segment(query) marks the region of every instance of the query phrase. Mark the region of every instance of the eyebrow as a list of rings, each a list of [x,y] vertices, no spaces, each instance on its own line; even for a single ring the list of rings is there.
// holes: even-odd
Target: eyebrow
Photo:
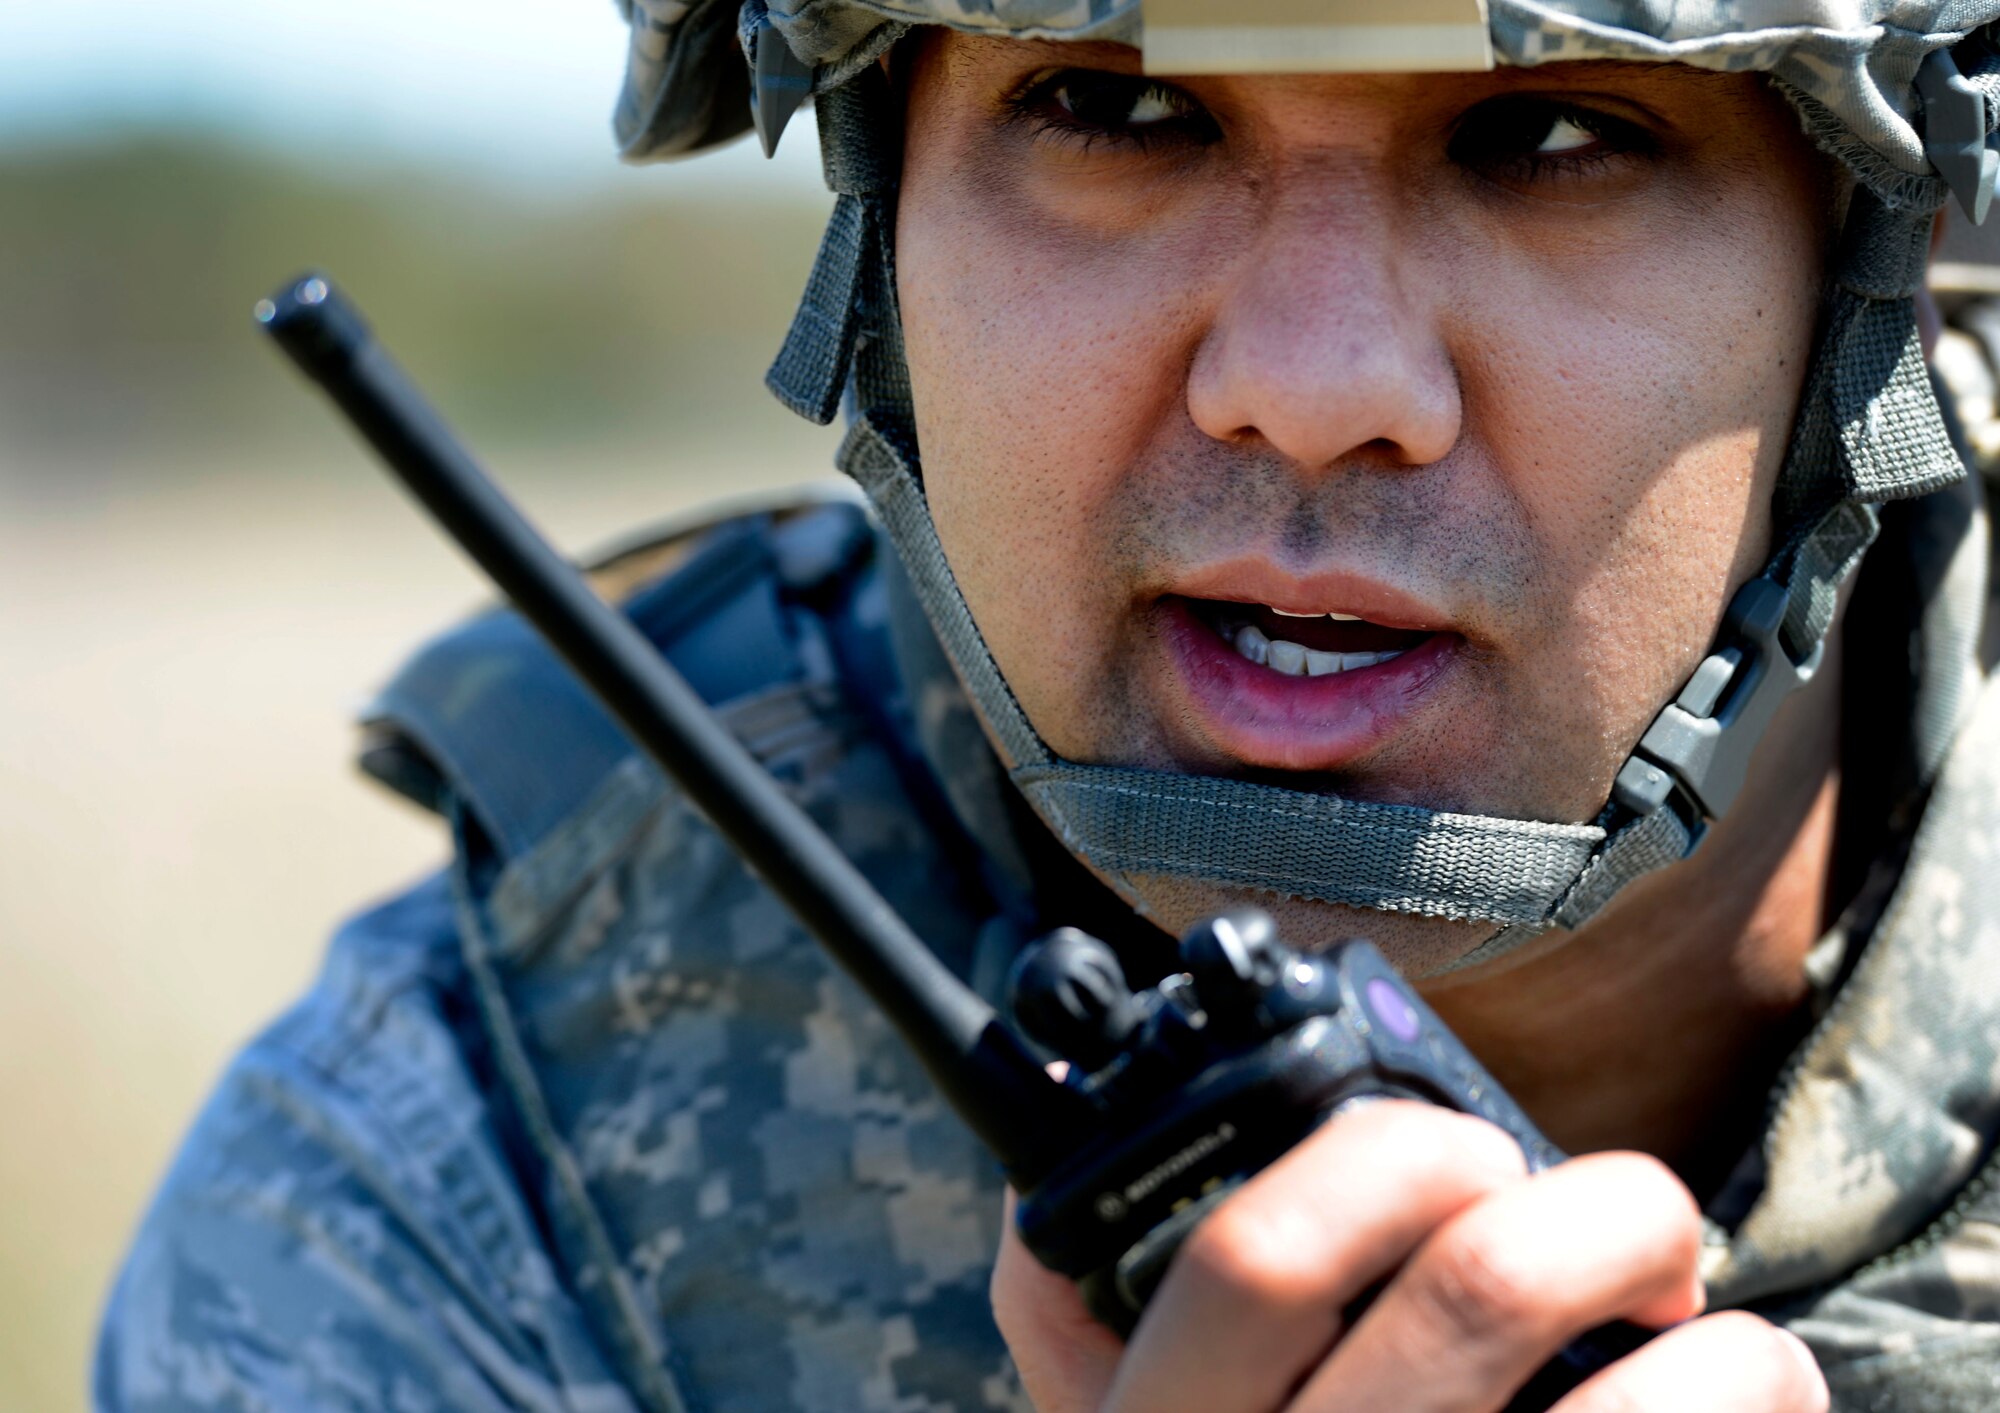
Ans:
[[[1108,41],[1073,41],[1005,36],[956,31],[954,37],[968,45],[1003,44],[1013,53],[1025,49],[1045,56],[1052,61],[1061,61],[1063,66],[1085,67],[1130,65],[1137,68],[1141,51],[1134,46]]]
[[[1703,87],[1730,85],[1734,74],[1671,60],[1582,59],[1554,61],[1535,65],[1500,64],[1490,71],[1462,71],[1444,76],[1464,80],[1485,80],[1502,92],[1541,82],[1566,88],[1598,85],[1655,84],[1663,79],[1676,84]],[[1118,42],[1019,38],[955,30],[951,35],[964,44],[948,67],[963,77],[977,65],[977,50],[989,45],[1004,45],[1018,58],[1024,50],[1031,57],[1058,68],[1100,68],[1117,72],[1141,73],[1139,49]],[[1203,75],[1208,78],[1260,77],[1264,75]]]
[[[1563,74],[1582,75],[1593,78],[1607,76],[1652,77],[1667,73],[1709,75],[1720,72],[1683,62],[1668,60],[1626,60],[1590,59],[1586,60],[1561,60],[1535,65],[1498,65],[1493,72],[1511,74]]]

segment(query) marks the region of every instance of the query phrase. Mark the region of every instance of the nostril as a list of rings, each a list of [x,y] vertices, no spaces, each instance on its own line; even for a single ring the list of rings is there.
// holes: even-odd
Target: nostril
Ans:
[[[1338,299],[1259,283],[1257,290],[1241,291],[1220,313],[1190,361],[1186,396],[1190,419],[1207,437],[1230,446],[1260,441],[1304,470],[1331,470],[1357,458],[1385,469],[1428,465],[1442,459],[1457,442],[1463,413],[1458,374],[1438,327],[1400,300]]]

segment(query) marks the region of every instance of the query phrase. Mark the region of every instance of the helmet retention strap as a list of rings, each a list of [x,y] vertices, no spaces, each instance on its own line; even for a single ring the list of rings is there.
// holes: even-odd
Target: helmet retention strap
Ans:
[[[1014,783],[1063,842],[1143,912],[1149,879],[1181,879],[1407,914],[1499,923],[1498,932],[1454,967],[1486,961],[1553,927],[1581,927],[1632,880],[1689,855],[1736,796],[1753,749],[1780,701],[1814,674],[1844,581],[1877,531],[1874,503],[1934,491],[1965,474],[1940,418],[1917,335],[1913,298],[1923,278],[1930,214],[1890,209],[1864,189],[1855,192],[1828,309],[1773,505],[1778,548],[1762,572],[1733,597],[1712,650],[1640,740],[1598,821],[1555,824],[1373,803],[1235,780],[1063,761],[1038,737],[994,662],[948,567],[923,493],[895,289],[893,239],[902,118],[885,78],[873,64],[815,100],[827,178],[839,197],[798,315],[766,381],[789,408],[827,424],[847,398],[850,426],[837,463],[859,482],[880,515],[939,638],[1001,748]]]

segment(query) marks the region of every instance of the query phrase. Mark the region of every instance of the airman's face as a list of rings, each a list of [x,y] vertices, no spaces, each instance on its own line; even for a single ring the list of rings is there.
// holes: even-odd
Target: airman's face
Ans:
[[[1561,64],[1483,74],[1142,78],[1131,49],[940,36],[912,61],[897,270],[928,496],[946,552],[981,630],[1031,721],[1056,753],[1075,760],[1260,779],[1375,800],[1558,822],[1592,818],[1635,739],[1705,650],[1726,599],[1767,554],[1770,498],[1813,335],[1834,184],[1788,108],[1754,76],[1630,64]],[[1368,931],[1417,968],[1458,955],[1487,930],[1292,904],[1284,921],[1295,940]],[[1151,902],[1171,929],[1217,901],[1167,889]]]

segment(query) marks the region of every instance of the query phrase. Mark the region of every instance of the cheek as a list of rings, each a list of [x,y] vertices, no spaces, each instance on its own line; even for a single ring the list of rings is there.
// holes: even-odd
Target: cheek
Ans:
[[[1174,273],[1179,256],[1168,248],[1145,251],[1018,215],[1026,204],[956,176],[963,163],[926,160],[906,170],[898,232],[898,282],[929,504],[955,575],[998,663],[1045,737],[1063,749],[1085,702],[1104,703],[1115,687],[1122,602],[1131,581],[1109,543],[1128,469],[1145,458],[1153,441],[1184,419],[1182,382],[1192,321]]]
[[[1797,253],[1818,246],[1811,193],[1773,193],[1770,183],[1744,181],[1647,224],[1642,239],[1571,242],[1559,252],[1486,251],[1475,287],[1489,294],[1471,317],[1498,328],[1503,308],[1539,310],[1540,318],[1512,321],[1518,336],[1462,359],[1469,421],[1520,500],[1534,536],[1541,594],[1523,643],[1545,681],[1540,716],[1602,746],[1594,775],[1608,776],[1652,714],[1698,661],[1731,591],[1759,568],[1769,548],[1771,496],[1789,434],[1818,307],[1820,271]]]
[[[955,466],[969,458],[1008,465],[1008,474],[986,490],[1031,502],[1047,493],[1085,501],[1108,492],[1113,474],[1145,446],[1151,430],[1178,404],[1192,321],[1180,253],[1168,239],[1136,242],[1094,239],[1088,231],[1028,216],[1009,191],[943,176],[936,186],[919,170],[903,195],[906,214],[898,228],[898,281],[927,468],[939,457]]]

